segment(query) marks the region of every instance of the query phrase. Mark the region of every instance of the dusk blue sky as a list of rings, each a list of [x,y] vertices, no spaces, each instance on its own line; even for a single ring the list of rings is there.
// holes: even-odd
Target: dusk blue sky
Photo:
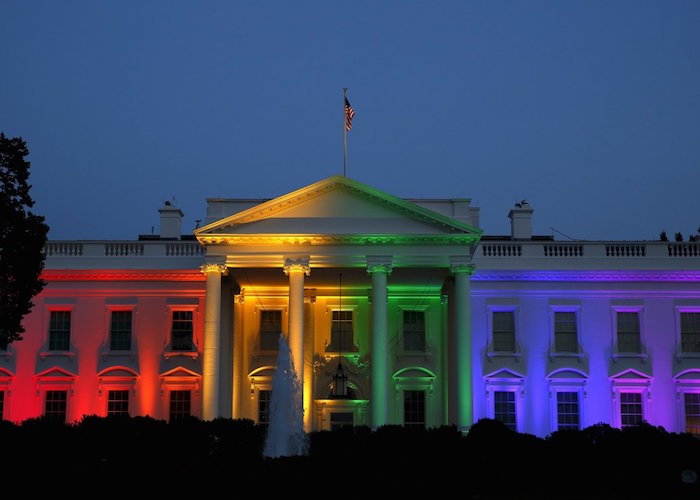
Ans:
[[[171,197],[185,213],[183,230],[192,231],[196,219],[205,219],[207,197],[272,198],[342,171],[342,87],[347,87],[356,115],[348,137],[349,177],[402,197],[470,197],[481,209],[481,225],[487,234],[509,234],[508,211],[516,200],[527,199],[534,209],[534,231],[551,235],[550,226],[572,237],[584,239],[657,239],[660,230],[687,235],[700,227],[700,1],[374,2],[196,2],[18,1],[0,0],[0,130],[29,142],[35,210],[48,218],[51,239],[131,239],[158,229],[158,208]]]

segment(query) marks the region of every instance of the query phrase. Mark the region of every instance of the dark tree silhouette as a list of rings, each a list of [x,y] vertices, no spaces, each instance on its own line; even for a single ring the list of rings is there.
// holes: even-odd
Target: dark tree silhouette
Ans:
[[[659,240],[662,241],[668,241],[668,238],[667,234],[665,230],[662,230],[659,235]]]
[[[675,241],[678,242],[682,242],[683,240],[683,236],[681,232],[676,232],[675,235]]]
[[[29,153],[25,141],[20,138],[8,138],[0,132],[0,348],[5,348],[8,343],[17,340],[21,340],[23,331],[22,318],[31,311],[33,297],[41,291],[45,284],[40,278],[44,263],[43,248],[46,242],[48,227],[44,222],[44,217],[35,214],[28,210],[34,203],[29,193],[31,187],[28,182],[30,164],[25,158]]]

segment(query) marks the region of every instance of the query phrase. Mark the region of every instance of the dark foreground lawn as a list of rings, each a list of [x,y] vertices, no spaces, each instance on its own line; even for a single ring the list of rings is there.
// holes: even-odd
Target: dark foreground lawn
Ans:
[[[231,498],[267,498],[281,494],[286,498],[452,498],[531,498],[614,499],[619,498],[700,499],[700,482],[685,484],[681,478],[700,473],[700,440],[684,434],[672,434],[647,425],[622,431],[600,424],[581,431],[558,432],[545,439],[509,431],[497,421],[480,420],[465,437],[450,426],[422,432],[410,432],[390,425],[373,432],[366,428],[353,428],[338,432],[311,433],[309,456],[269,460],[261,457],[265,430],[246,420],[188,421],[174,425],[148,418],[104,419],[90,416],[74,426],[57,425],[40,419],[27,421],[19,426],[4,421],[0,425],[0,473],[5,491],[16,491],[12,486],[20,486],[19,494],[53,492],[58,495],[122,497],[173,496],[177,498],[198,498],[213,495]]]

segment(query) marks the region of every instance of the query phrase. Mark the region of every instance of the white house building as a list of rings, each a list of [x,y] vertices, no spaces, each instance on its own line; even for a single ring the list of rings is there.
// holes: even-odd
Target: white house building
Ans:
[[[267,421],[279,334],[286,335],[303,388],[304,422],[308,431],[349,425],[431,427],[453,423],[464,429],[482,417],[498,418],[513,429],[542,436],[558,429],[585,427],[599,422],[628,427],[644,420],[672,431],[700,433],[700,244],[692,242],[627,241],[565,242],[531,235],[532,208],[525,202],[510,209],[511,236],[485,236],[479,228],[479,211],[466,199],[404,200],[339,175],[270,200],[209,199],[206,224],[192,235],[181,235],[182,211],[167,204],[161,210],[161,233],[131,241],[50,241],[46,247],[45,287],[25,321],[25,340],[0,347],[0,416],[15,422],[42,415],[71,423],[87,415],[148,415],[168,421],[186,416],[248,418],[263,424]],[[345,378],[338,377],[339,361]]]

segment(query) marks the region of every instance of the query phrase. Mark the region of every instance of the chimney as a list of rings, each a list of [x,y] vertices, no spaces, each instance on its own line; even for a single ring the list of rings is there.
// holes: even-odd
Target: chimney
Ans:
[[[521,202],[515,204],[514,208],[511,209],[508,216],[511,221],[511,238],[514,240],[527,240],[532,238],[532,216],[533,210],[525,199]]]
[[[174,206],[168,201],[166,201],[163,208],[159,208],[160,218],[160,239],[181,239],[181,233],[182,219],[184,215],[182,211]]]

